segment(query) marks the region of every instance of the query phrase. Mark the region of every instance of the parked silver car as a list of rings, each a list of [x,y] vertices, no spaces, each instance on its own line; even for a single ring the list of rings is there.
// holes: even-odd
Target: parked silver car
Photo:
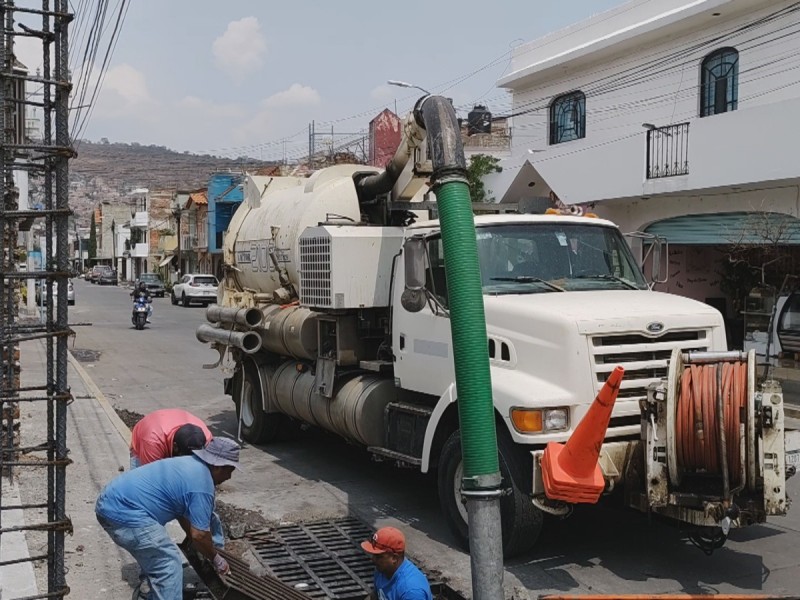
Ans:
[[[215,276],[207,274],[185,274],[178,282],[174,284],[171,294],[171,301],[174,306],[180,302],[184,307],[188,307],[192,302],[208,305],[216,302],[217,298],[218,281]]]

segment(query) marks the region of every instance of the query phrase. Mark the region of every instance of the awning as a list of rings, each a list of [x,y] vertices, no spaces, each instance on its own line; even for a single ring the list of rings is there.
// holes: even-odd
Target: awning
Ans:
[[[167,265],[172,261],[173,257],[171,254],[170,256],[168,256],[159,263],[159,267],[163,267]]]
[[[768,212],[730,212],[679,216],[656,222],[648,226],[645,232],[665,237],[670,244],[695,245],[800,245],[800,219],[784,213]]]

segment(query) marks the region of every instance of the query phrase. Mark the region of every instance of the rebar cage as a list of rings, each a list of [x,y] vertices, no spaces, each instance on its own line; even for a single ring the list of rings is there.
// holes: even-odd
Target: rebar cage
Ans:
[[[47,532],[47,553],[0,562],[0,568],[20,562],[47,563],[47,590],[23,599],[62,598],[69,594],[64,567],[64,537],[73,527],[66,513],[67,407],[72,398],[67,379],[67,338],[71,333],[68,321],[68,278],[70,274],[69,242],[68,161],[74,155],[68,129],[69,99],[71,86],[68,65],[68,26],[72,19],[66,0],[42,0],[39,8],[18,5],[12,0],[1,1],[3,31],[0,46],[0,174],[2,178],[2,204],[0,208],[0,230],[3,239],[0,261],[0,408],[2,416],[0,443],[0,541],[4,535],[36,531]],[[2,487],[14,485],[15,471],[22,468],[46,475],[47,499],[38,503],[9,502]],[[46,381],[20,386],[20,343],[35,340],[46,348]],[[20,403],[44,402],[47,409],[34,414],[46,414],[46,439],[30,439],[20,428]],[[42,41],[42,67],[32,74],[15,56],[15,39],[24,36]],[[3,515],[27,509],[46,509],[47,521],[7,527],[3,523]],[[37,320],[19,310],[23,293],[32,294],[38,285],[39,295],[50,300]],[[40,261],[33,262],[31,237],[36,229],[44,240]],[[26,116],[34,112],[41,115],[42,130],[27,127]],[[22,248],[27,248],[25,270],[18,268],[22,259]],[[37,203],[27,202],[35,192]]]

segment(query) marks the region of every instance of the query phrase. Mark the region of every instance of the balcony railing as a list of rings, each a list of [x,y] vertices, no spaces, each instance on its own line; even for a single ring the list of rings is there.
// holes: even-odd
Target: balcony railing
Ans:
[[[148,257],[149,253],[149,243],[138,243],[133,246],[131,252],[131,256],[135,258],[144,258]]]
[[[198,230],[198,234],[196,240],[196,248],[208,248],[207,235],[207,230],[204,226],[204,228]]]
[[[689,171],[688,149],[689,145],[689,122],[657,128],[653,127],[647,131],[647,178],[651,179],[687,175]]]
[[[134,217],[130,223],[130,227],[135,228],[147,228],[149,225],[149,215],[147,211],[140,211],[135,213]]]
[[[189,250],[197,246],[197,241],[196,237],[192,235],[185,234],[181,236],[181,246],[183,250]]]

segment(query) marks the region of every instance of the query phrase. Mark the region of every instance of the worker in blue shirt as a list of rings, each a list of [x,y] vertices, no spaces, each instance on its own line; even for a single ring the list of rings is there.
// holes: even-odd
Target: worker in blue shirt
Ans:
[[[198,552],[212,562],[218,574],[225,576],[229,571],[229,566],[223,557],[217,553],[212,542],[211,525],[216,486],[231,478],[233,470],[239,466],[239,446],[232,440],[225,438],[213,438],[204,449],[193,450],[193,455],[159,460],[124,473],[105,486],[97,500],[95,510],[98,521],[116,544],[129,552],[137,562],[150,584],[149,600],[178,600],[183,597],[183,571],[180,551],[170,537],[165,527],[167,522],[177,519]]]
[[[373,600],[433,600],[430,586],[425,576],[411,560],[405,557],[405,538],[402,532],[392,527],[385,527],[380,529],[368,540],[361,543],[362,549],[368,553],[375,566],[375,570],[373,582],[375,590],[369,597]]]

